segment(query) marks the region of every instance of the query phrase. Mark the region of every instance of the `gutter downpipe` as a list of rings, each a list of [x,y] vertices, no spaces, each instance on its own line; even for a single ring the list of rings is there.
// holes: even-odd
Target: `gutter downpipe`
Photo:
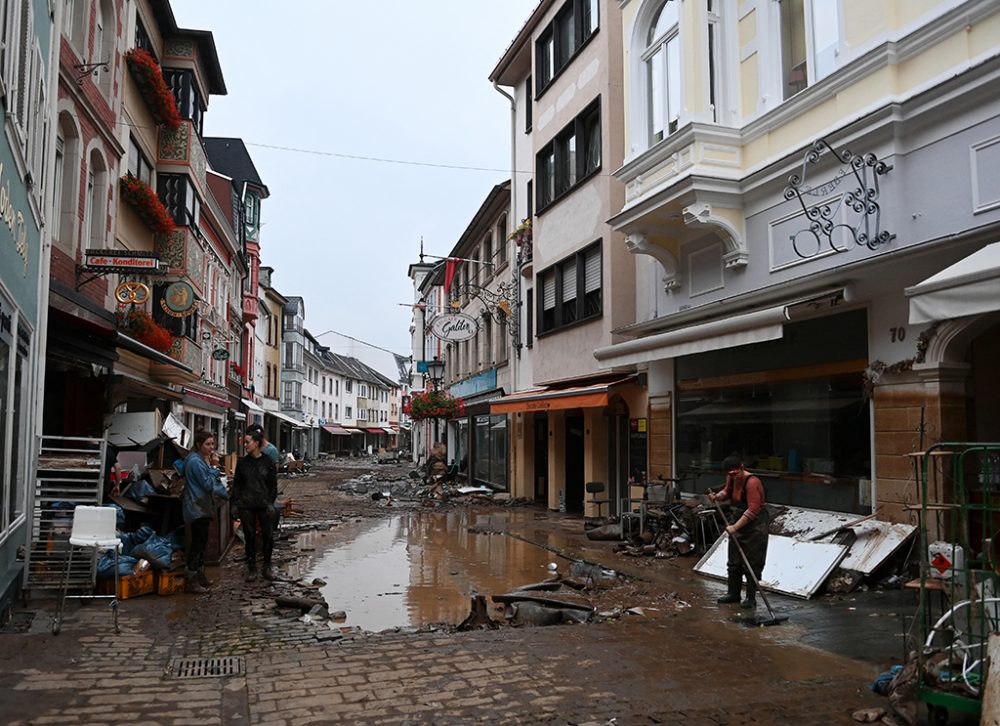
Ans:
[[[510,218],[513,225],[517,225],[516,184],[516,142],[517,108],[514,96],[501,89],[498,83],[495,79],[492,83],[494,90],[508,99],[510,106]],[[521,321],[522,305],[520,263],[520,259],[518,265],[510,265],[515,279],[517,295],[517,332],[514,342],[514,347],[516,358],[511,366],[511,393],[517,392],[517,374],[521,356]],[[508,442],[509,453],[508,476],[508,491],[513,491],[517,471],[516,448],[511,449]],[[509,244],[509,240],[504,240],[504,244]],[[513,430],[513,420],[509,426]]]

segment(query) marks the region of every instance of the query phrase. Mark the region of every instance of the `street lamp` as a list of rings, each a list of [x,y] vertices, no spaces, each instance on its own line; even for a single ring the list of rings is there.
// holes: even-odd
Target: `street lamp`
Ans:
[[[444,379],[445,362],[436,357],[432,360],[427,362],[427,375],[431,382],[433,390],[437,390],[439,383]]]

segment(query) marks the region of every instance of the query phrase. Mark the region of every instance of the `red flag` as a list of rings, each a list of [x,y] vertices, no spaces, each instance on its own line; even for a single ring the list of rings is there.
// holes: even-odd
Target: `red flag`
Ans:
[[[447,295],[454,278],[457,267],[460,261],[455,258],[447,258],[445,269],[444,285],[443,287],[445,295]]]

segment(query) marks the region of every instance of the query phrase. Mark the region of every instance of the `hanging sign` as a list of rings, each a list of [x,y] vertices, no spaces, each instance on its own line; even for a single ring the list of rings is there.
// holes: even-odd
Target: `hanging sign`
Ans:
[[[179,281],[171,284],[167,287],[160,302],[161,307],[166,314],[177,318],[186,317],[192,314],[196,309],[195,305],[196,301],[194,290],[188,282]]]
[[[85,268],[90,271],[99,272],[129,274],[135,273],[150,274],[162,274],[159,255],[154,252],[121,250],[103,249],[90,249],[85,251]]]
[[[460,313],[454,313],[437,316],[431,324],[431,333],[441,340],[452,342],[461,342],[472,338],[478,333],[478,322],[474,317]]]
[[[118,302],[124,304],[135,304],[142,305],[148,300],[150,291],[148,286],[139,282],[127,281],[119,284],[115,290],[115,297]]]
[[[228,360],[230,356],[229,350],[223,348],[219,348],[212,351],[212,358],[215,360]]]

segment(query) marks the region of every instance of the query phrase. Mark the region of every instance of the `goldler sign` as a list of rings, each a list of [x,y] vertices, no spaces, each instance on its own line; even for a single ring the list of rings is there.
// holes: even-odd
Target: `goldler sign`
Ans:
[[[431,333],[440,339],[450,342],[461,342],[472,338],[478,333],[478,323],[474,317],[459,313],[454,313],[437,316],[431,323]]]

